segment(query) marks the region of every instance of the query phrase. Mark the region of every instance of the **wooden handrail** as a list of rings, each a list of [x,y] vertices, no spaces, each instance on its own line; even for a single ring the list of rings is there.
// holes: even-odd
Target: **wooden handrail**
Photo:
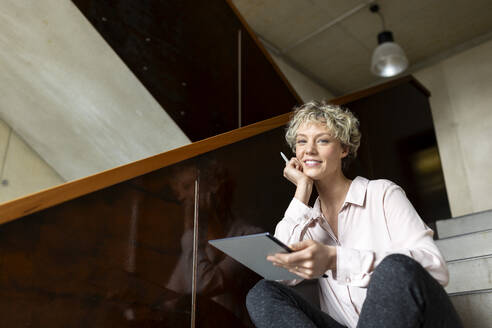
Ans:
[[[289,118],[290,112],[275,117],[215,136],[156,155],[111,169],[89,176],[59,185],[22,197],[9,201],[0,205],[0,225],[21,217],[90,193],[176,163],[222,147],[240,141],[286,124]]]
[[[173,164],[199,155],[251,137],[284,125],[288,122],[291,113],[287,113],[212,137],[156,155],[76,180],[72,181],[12,200],[0,205],[0,224],[5,223],[67,201],[113,185]],[[349,103],[403,83],[412,83],[418,88],[428,92],[420,83],[411,76],[406,76],[350,95],[339,97],[329,102],[341,105]]]

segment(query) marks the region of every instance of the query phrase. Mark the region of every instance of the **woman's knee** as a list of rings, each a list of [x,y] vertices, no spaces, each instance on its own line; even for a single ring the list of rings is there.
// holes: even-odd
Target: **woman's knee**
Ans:
[[[273,284],[274,282],[263,279],[259,281],[251,288],[246,297],[246,305],[249,310],[253,309],[261,303],[270,296],[274,292],[274,288]]]
[[[387,256],[386,256],[376,269],[376,270],[395,271],[400,274],[411,274],[419,271],[423,269],[421,265],[416,261],[410,257],[402,254],[392,254]]]
[[[281,298],[281,288],[279,283],[273,281],[263,280],[259,280],[256,285],[251,288],[246,297],[246,306],[249,314],[254,323],[261,322],[266,313],[269,313],[277,298]]]
[[[425,270],[417,261],[403,254],[391,254],[384,258],[382,262],[377,266],[373,275],[373,279],[380,280],[386,285],[394,282],[400,285],[413,282],[421,276]]]

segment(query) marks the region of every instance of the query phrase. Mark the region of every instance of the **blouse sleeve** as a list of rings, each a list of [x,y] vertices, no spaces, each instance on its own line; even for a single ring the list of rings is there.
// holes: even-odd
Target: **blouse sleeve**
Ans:
[[[311,225],[315,223],[315,217],[312,208],[295,198],[293,198],[286,211],[283,219],[277,224],[275,232],[275,237],[287,245],[293,244],[305,239],[311,239],[308,229]],[[281,281],[289,285],[294,285],[304,280],[300,278],[295,280]]]
[[[421,264],[441,285],[446,286],[449,280],[449,276],[445,261],[433,240],[433,231],[425,225],[401,188],[392,182],[384,192],[382,205],[388,233],[391,241],[391,248],[383,252],[377,252],[369,250],[361,250],[342,247],[337,247],[337,269],[336,278],[339,283],[360,287],[367,287],[374,269],[387,255],[397,253],[407,255]]]

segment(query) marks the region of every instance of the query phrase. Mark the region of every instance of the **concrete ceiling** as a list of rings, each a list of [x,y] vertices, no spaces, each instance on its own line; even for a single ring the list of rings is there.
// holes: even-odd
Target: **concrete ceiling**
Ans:
[[[382,0],[378,1],[344,0],[233,0],[233,4],[237,7],[255,33],[267,44],[270,51],[275,52],[337,96],[349,93],[383,81],[383,79],[372,75],[369,70],[372,51],[377,45],[377,35],[382,29],[380,18],[369,11],[369,4],[379,3],[388,30],[392,30],[396,42],[403,47],[411,64],[406,73],[410,73],[456,53],[492,38],[492,0]],[[346,18],[323,30],[328,25],[346,14]],[[297,43],[315,32],[316,34],[299,44]]]

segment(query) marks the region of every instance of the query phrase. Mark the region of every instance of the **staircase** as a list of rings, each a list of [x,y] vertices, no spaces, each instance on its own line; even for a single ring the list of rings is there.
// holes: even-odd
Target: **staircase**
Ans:
[[[450,275],[450,281],[446,289],[466,328],[492,328],[492,210],[436,222],[439,238],[436,242],[447,262]]]

